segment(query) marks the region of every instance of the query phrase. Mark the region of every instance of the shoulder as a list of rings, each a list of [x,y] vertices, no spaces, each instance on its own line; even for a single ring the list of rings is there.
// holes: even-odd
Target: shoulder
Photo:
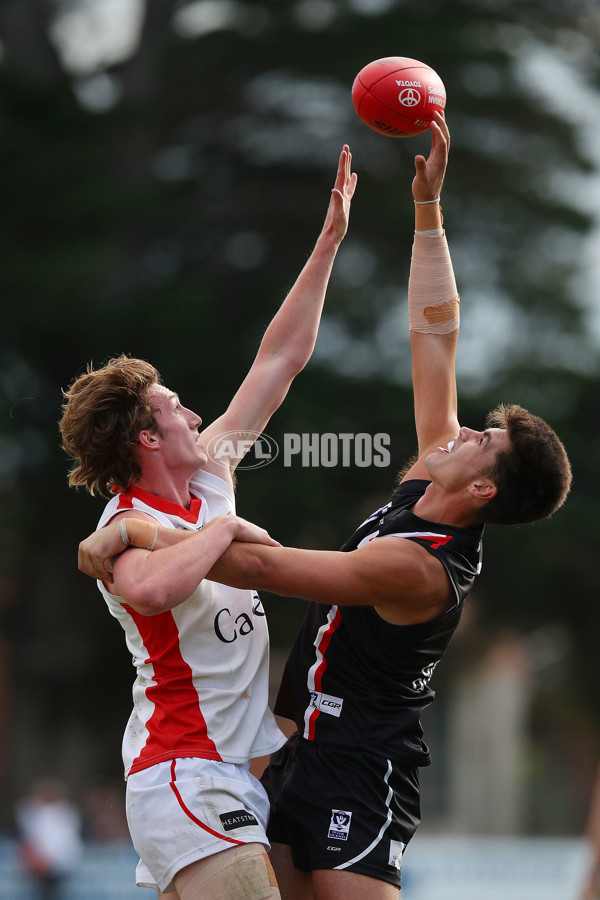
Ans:
[[[454,594],[443,563],[418,543],[399,536],[390,535],[380,537],[352,553],[354,566],[361,568],[361,576],[372,588],[373,605],[381,617],[395,624],[413,624],[430,620],[448,610],[454,601]]]
[[[428,573],[438,568],[436,557],[431,555],[421,544],[410,539],[411,535],[393,534],[381,536],[353,552],[355,565],[364,565],[372,569],[379,566],[384,572],[388,571],[394,575],[402,575],[402,580],[396,587],[404,592],[407,588],[420,591],[427,590]]]

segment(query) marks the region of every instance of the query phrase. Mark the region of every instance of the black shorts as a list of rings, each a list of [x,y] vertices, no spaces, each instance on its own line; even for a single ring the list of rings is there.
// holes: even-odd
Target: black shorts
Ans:
[[[321,869],[341,869],[366,875],[400,886],[402,852],[420,823],[419,771],[417,767],[400,766],[381,756],[332,748],[323,748],[294,734],[282,748],[274,754],[262,780],[269,795],[271,811],[267,833],[270,841],[290,845],[295,866],[302,871]]]

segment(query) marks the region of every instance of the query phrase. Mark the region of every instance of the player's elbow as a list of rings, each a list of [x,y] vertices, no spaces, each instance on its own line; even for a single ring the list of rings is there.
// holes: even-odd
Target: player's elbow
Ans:
[[[168,607],[163,604],[159,598],[153,597],[147,594],[136,594],[136,596],[124,598],[129,606],[139,614],[145,617],[149,617],[157,615],[165,611]]]
[[[145,617],[150,617],[158,615],[166,611],[171,608],[169,605],[164,603],[157,599],[149,598],[144,598],[143,600],[139,601],[135,604],[131,604],[137,612]]]
[[[157,615],[170,609],[182,602],[176,591],[166,586],[158,580],[149,578],[139,582],[123,598],[138,614],[149,617]]]
[[[293,380],[306,366],[312,354],[304,347],[294,344],[279,349],[277,353],[271,357],[268,364],[271,375],[276,374],[279,383],[283,385],[289,385]]]
[[[288,352],[285,362],[287,373],[290,380],[300,373],[305,368],[311,357],[311,353],[306,348],[300,347],[292,347]]]

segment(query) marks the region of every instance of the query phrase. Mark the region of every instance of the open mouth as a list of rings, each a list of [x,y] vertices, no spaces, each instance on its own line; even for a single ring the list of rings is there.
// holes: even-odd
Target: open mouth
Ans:
[[[446,453],[450,453],[454,445],[455,441],[451,440],[452,441],[449,441],[446,448],[440,446],[438,448],[441,452]]]

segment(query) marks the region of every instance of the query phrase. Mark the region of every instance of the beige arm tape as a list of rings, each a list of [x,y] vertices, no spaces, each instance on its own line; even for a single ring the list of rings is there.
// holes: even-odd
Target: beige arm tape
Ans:
[[[143,549],[153,550],[158,537],[158,524],[154,524],[147,521],[130,518],[124,518],[120,520],[120,532],[122,541],[126,546],[131,546]]]
[[[459,328],[459,306],[460,302],[445,233],[438,236],[427,236],[415,231],[411,263],[408,291],[410,330],[424,333],[449,334]]]

